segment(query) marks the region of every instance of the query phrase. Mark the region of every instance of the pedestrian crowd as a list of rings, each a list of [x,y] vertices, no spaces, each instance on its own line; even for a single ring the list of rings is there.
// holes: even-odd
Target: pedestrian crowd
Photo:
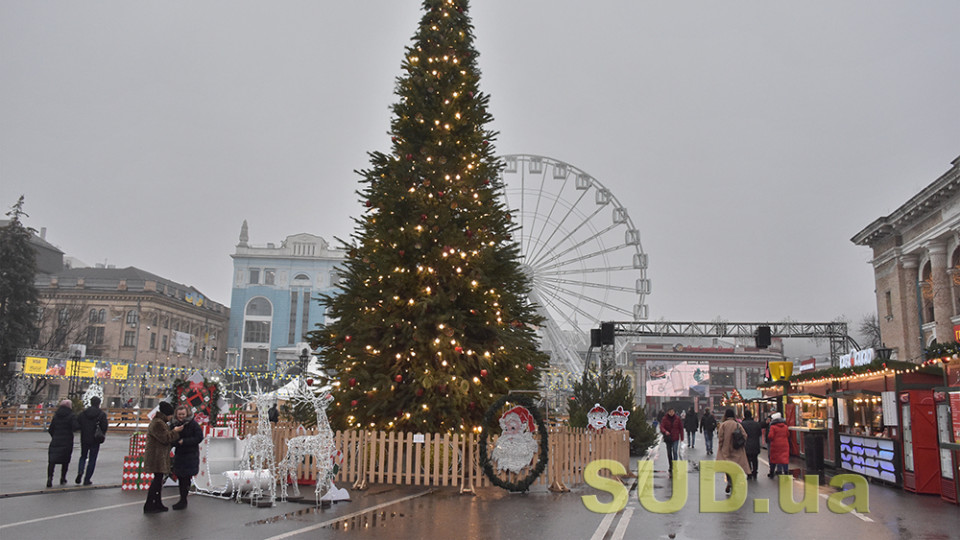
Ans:
[[[775,411],[761,422],[754,419],[751,411],[745,411],[742,420],[738,419],[733,409],[726,409],[719,425],[709,407],[699,415],[694,407],[679,414],[671,407],[655,416],[654,426],[658,428],[666,447],[669,475],[673,476],[674,461],[679,460],[680,443],[686,441],[687,448],[695,448],[697,432],[702,433],[707,455],[714,455],[714,434],[718,442],[716,459],[730,461],[740,466],[750,481],[758,478],[759,456],[763,442],[767,444],[769,467],[768,479],[780,474],[789,474],[789,430],[781,414]],[[726,493],[731,491],[731,480],[728,475]]]
[[[187,508],[187,498],[192,478],[199,473],[199,446],[204,438],[202,429],[196,421],[187,406],[181,405],[175,409],[169,402],[161,402],[147,430],[147,440],[144,455],[144,472],[154,474],[143,509],[144,513],[157,513],[169,510],[161,501],[161,489],[167,476],[175,476],[178,483],[180,499],[172,506],[176,511]],[[47,488],[52,487],[57,465],[60,465],[60,486],[68,483],[67,475],[74,447],[74,434],[80,432],[80,455],[75,483],[88,486],[93,484],[92,480],[101,444],[105,441],[108,424],[106,413],[100,409],[101,398],[92,396],[89,406],[78,414],[74,414],[72,400],[66,399],[60,402],[47,430],[51,437],[48,449]],[[171,462],[171,447],[174,455]]]

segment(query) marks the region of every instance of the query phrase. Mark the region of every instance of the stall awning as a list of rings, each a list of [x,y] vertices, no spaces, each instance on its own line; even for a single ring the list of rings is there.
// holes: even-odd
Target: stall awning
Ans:
[[[760,390],[752,389],[735,389],[735,396],[739,394],[739,398],[743,401],[751,401],[765,398]]]

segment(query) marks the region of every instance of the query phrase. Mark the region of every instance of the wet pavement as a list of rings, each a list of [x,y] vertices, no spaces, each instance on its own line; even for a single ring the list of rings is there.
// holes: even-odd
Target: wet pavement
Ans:
[[[528,538],[618,540],[622,538],[719,539],[821,538],[932,539],[960,538],[960,506],[948,504],[937,497],[912,494],[878,484],[868,484],[869,512],[837,514],[827,509],[827,498],[838,490],[827,486],[819,486],[818,513],[787,514],[780,507],[777,481],[764,477],[747,483],[745,504],[733,512],[701,513],[698,460],[704,458],[703,448],[688,450],[688,494],[686,502],[671,513],[653,513],[639,503],[635,479],[625,483],[630,490],[626,508],[616,513],[598,514],[587,510],[580,496],[595,494],[600,502],[611,502],[611,494],[588,486],[575,487],[570,493],[558,494],[539,487],[525,494],[511,494],[497,488],[481,489],[474,495],[460,495],[455,488],[374,485],[363,491],[350,490],[352,500],[321,509],[308,504],[281,502],[267,509],[192,494],[187,510],[150,515],[142,514],[144,491],[124,491],[119,488],[122,458],[127,450],[127,435],[109,437],[102,450],[92,488],[77,487],[72,483],[79,450],[75,452],[67,488],[44,488],[48,435],[43,432],[0,432],[0,537],[4,540],[59,538],[140,538],[199,539],[294,538],[503,539]],[[654,457],[653,496],[662,502],[673,494],[663,455]],[[723,478],[719,475],[713,487],[715,500],[725,500]],[[176,488],[165,488],[164,495],[168,505],[177,499]],[[793,482],[796,498],[800,497],[801,482]],[[767,514],[754,511],[765,504],[769,506]]]

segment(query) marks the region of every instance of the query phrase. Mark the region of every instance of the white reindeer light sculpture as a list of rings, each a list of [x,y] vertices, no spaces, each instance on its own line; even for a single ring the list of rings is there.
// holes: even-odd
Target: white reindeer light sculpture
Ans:
[[[268,416],[268,410],[276,401],[276,396],[262,393],[257,382],[257,393],[250,392],[247,396],[239,395],[248,404],[254,403],[258,411],[257,433],[249,435],[243,439],[240,469],[246,472],[247,479],[241,478],[234,482],[234,495],[239,502],[241,489],[245,489],[244,483],[250,485],[250,496],[251,504],[259,504],[264,499],[263,484],[269,485],[269,503],[273,505],[276,495],[276,464],[271,426]]]
[[[317,420],[317,433],[313,435],[304,435],[291,438],[287,442],[287,450],[285,456],[278,465],[278,475],[281,486],[281,499],[287,500],[287,481],[291,474],[293,475],[294,496],[300,496],[296,475],[297,468],[306,457],[312,456],[317,469],[315,496],[318,505],[321,497],[329,491],[338,461],[338,453],[335,446],[334,437],[326,413],[326,408],[334,398],[328,393],[318,397],[302,383],[296,395],[290,401],[309,404],[315,409]]]

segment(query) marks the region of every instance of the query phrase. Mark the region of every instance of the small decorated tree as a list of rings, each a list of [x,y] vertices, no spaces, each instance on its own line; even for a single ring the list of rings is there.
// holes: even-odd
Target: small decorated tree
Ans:
[[[613,369],[609,362],[603,362],[599,373],[595,370],[585,370],[581,380],[573,384],[573,398],[568,403],[569,424],[573,427],[587,427],[588,421],[587,414],[597,403],[608,411],[614,411],[619,406],[630,413],[626,425],[631,437],[631,455],[642,455],[655,441],[656,433],[652,426],[647,422],[645,408],[635,404],[635,394],[630,379],[619,369]]]

